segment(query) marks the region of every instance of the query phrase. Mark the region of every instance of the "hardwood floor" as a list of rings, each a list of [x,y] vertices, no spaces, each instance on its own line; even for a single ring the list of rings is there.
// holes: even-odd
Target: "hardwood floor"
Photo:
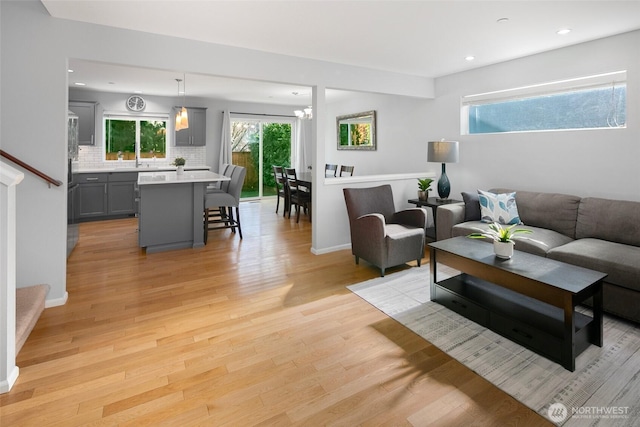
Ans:
[[[81,240],[68,261],[67,286],[69,300],[65,306],[46,309],[18,357],[20,375],[11,392],[0,396],[0,426],[74,426],[78,425],[165,426],[339,425],[538,426],[551,424],[348,290],[344,286],[378,276],[378,270],[363,262],[357,267],[349,250],[316,256],[310,253],[311,226],[303,215],[298,224],[275,213],[275,200],[241,204],[244,240],[226,230],[210,232],[207,247],[146,255],[137,245],[136,218],[80,224]]]

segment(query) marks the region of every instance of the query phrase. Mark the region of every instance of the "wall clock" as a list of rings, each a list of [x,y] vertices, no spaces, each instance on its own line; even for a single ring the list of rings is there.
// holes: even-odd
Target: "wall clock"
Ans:
[[[146,102],[141,96],[137,95],[132,95],[127,99],[126,103],[126,107],[131,111],[138,112],[143,110],[146,106]]]

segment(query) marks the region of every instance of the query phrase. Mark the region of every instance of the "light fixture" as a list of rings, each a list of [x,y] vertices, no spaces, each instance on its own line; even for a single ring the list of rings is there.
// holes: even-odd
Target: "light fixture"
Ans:
[[[446,163],[458,163],[458,141],[446,141],[443,139],[439,141],[429,141],[428,144],[427,162],[437,162],[442,164],[441,175],[437,185],[439,197],[437,201],[444,201],[448,199],[450,192],[450,183],[446,173]]]
[[[465,60],[468,61],[473,61],[475,58],[475,56],[471,55],[469,55],[465,57]]]
[[[183,85],[184,88],[183,93],[183,104],[181,109],[176,115],[176,121],[175,130],[177,131],[189,128],[187,108],[186,110],[185,105],[186,98],[186,75]],[[181,79],[175,79],[178,84],[178,96],[180,93],[180,82],[184,80]]]
[[[564,29],[559,29],[556,33],[559,35],[565,35],[571,32],[571,29],[567,28],[562,28]]]
[[[295,110],[294,113],[297,118],[304,119],[311,119],[312,117],[312,108],[310,105],[309,107],[304,109],[305,110]]]

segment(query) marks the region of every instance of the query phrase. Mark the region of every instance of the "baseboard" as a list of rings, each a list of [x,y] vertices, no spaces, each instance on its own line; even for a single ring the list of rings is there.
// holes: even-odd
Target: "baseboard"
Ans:
[[[319,255],[333,252],[347,249],[351,249],[351,245],[352,244],[349,243],[336,246],[325,248],[319,250],[315,248],[311,247],[311,253],[316,254],[314,255]]]
[[[65,305],[68,299],[68,292],[65,291],[64,296],[61,298],[51,299],[47,299],[45,302],[45,308],[49,308],[52,307]]]
[[[5,380],[0,381],[0,394],[7,393],[9,392],[17,380],[19,373],[19,369],[16,365],[13,370],[9,373],[8,378]]]

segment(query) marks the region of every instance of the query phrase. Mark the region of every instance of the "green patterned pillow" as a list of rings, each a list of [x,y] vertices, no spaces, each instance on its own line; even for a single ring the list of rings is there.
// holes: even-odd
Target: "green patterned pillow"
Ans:
[[[478,191],[481,214],[481,221],[489,223],[497,222],[505,225],[522,224],[518,211],[515,198],[516,192],[500,194],[496,194],[480,190]]]

